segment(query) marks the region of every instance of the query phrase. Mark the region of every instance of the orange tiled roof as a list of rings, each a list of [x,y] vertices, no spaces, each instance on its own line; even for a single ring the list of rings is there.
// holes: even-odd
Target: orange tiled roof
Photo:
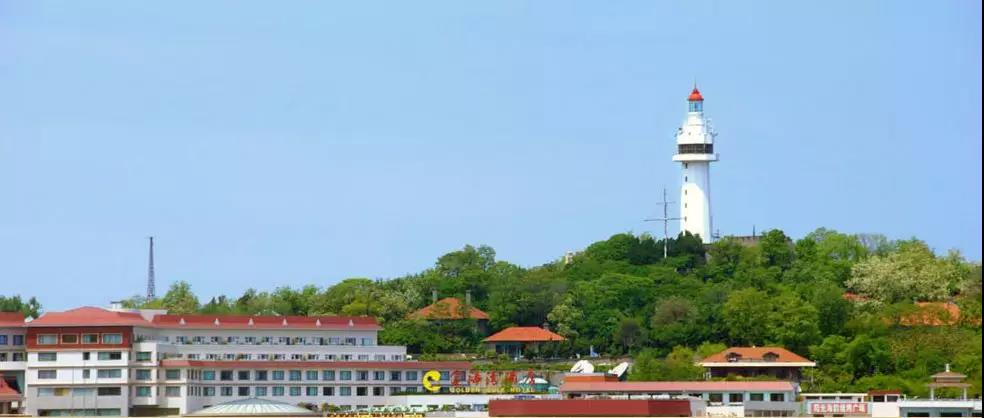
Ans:
[[[0,312],[0,327],[22,327],[25,323],[25,315],[20,312]]]
[[[144,319],[140,314],[132,312],[118,312],[95,307],[82,307],[61,312],[47,312],[43,314],[38,318],[28,323],[28,327],[43,326],[150,326],[149,322]]]
[[[490,336],[482,341],[487,342],[532,342],[555,341],[563,341],[567,339],[546,329],[535,327],[510,327]]]
[[[464,319],[463,311],[466,313],[468,318],[479,320],[489,320],[488,314],[472,306],[464,306],[459,298],[447,297],[423,308],[409,315],[412,318],[428,319],[453,320]]]
[[[6,382],[1,373],[0,375],[0,401],[6,402],[15,401],[20,401],[22,398],[21,393],[10,387]]]
[[[812,361],[781,347],[732,347],[720,352],[709,356],[702,360],[703,363],[724,363],[729,362],[729,356],[738,355],[741,362],[765,362],[764,356],[769,353],[773,353],[778,357],[770,363],[793,363],[810,362]]]

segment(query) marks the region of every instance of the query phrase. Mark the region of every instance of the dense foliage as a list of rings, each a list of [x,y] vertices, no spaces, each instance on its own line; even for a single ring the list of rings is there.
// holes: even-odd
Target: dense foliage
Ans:
[[[912,394],[924,394],[928,376],[948,364],[968,375],[973,395],[981,393],[981,267],[953,252],[940,258],[921,240],[891,241],[876,235],[849,235],[822,228],[795,242],[778,230],[769,231],[751,244],[727,237],[705,248],[697,237],[682,235],[669,241],[669,255],[663,258],[663,242],[646,235],[619,234],[593,244],[569,260],[560,260],[528,269],[496,259],[493,248],[468,246],[440,257],[434,267],[417,274],[386,280],[348,279],[328,287],[279,288],[269,292],[250,289],[238,298],[219,296],[200,302],[186,282],[175,283],[163,298],[151,301],[130,298],[129,306],[162,307],[177,312],[310,315],[315,314],[374,315],[386,326],[380,337],[383,343],[408,345],[410,352],[431,354],[460,352],[481,353],[482,336],[470,321],[431,322],[407,319],[408,314],[430,303],[433,289],[442,297],[472,295],[474,305],[489,314],[492,331],[513,325],[544,326],[568,338],[567,342],[539,355],[567,357],[593,351],[612,356],[631,354],[636,359],[631,379],[700,379],[693,361],[731,345],[781,345],[817,361],[819,367],[806,371],[805,391],[843,391],[873,388],[901,388]],[[932,312],[932,319],[915,302],[952,301],[961,308],[961,318],[947,318],[948,311]]]

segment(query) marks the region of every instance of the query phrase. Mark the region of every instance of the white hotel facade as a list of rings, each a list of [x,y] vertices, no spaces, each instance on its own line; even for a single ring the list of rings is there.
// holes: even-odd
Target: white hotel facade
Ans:
[[[8,366],[14,370],[0,372],[22,375],[23,412],[40,416],[71,415],[134,415],[187,414],[209,406],[249,397],[260,397],[291,403],[331,404],[346,410],[400,404],[412,397],[398,395],[423,391],[421,379],[426,371],[437,370],[446,382],[454,372],[467,371],[469,362],[424,362],[407,360],[405,347],[378,345],[377,332],[382,328],[371,317],[309,317],[193,315],[170,315],[158,310],[125,311],[86,307],[63,312],[50,312],[23,325],[25,361]]]

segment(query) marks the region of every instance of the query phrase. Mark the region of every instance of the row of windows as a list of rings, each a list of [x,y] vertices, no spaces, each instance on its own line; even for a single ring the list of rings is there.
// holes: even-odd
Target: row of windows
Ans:
[[[242,397],[254,396],[258,397],[271,396],[278,397],[285,396],[298,397],[303,396],[307,397],[330,396],[386,396],[387,387],[376,387],[358,386],[354,387],[346,386],[337,387],[331,386],[273,386],[269,387],[263,386],[189,386],[189,396],[202,397],[211,397],[216,396],[229,397],[233,396]],[[418,393],[418,387],[414,386],[388,388],[389,395],[395,395],[399,393]],[[150,396],[150,387],[137,387],[136,396]]]
[[[122,378],[122,369],[96,369],[96,378]],[[37,379],[42,380],[52,380],[58,378],[58,369],[39,369],[37,372]],[[92,369],[82,369],[82,379],[89,379],[92,375]]]
[[[37,396],[41,397],[56,396],[90,396],[94,395],[99,396],[121,396],[122,392],[121,387],[74,388],[42,387],[37,389]]]
[[[24,345],[25,336],[20,334],[14,335],[0,334],[0,345],[10,345],[19,346]]]
[[[12,361],[15,362],[21,362],[26,361],[26,352],[0,352],[0,362]]]
[[[208,381],[216,380],[225,381],[269,381],[281,381],[285,380],[294,381],[333,381],[337,380],[342,381],[414,381],[418,380],[418,371],[395,371],[342,370],[338,371],[334,370],[240,370],[236,371],[230,370],[204,370],[198,371],[192,369],[189,373],[189,379]],[[180,370],[167,370],[166,375],[177,379],[180,374]],[[441,372],[442,380],[448,380],[451,372],[446,371]]]
[[[122,352],[116,351],[107,351],[103,352],[97,352],[96,359],[105,361],[110,360],[122,360]],[[38,352],[37,357],[37,361],[42,362],[53,362],[57,361],[58,353],[56,352]],[[91,352],[82,352],[82,356],[83,360],[91,360]]]
[[[37,335],[37,345],[55,345],[59,343],[69,345],[82,344],[99,344],[101,340],[101,344],[122,344],[123,340],[121,333],[106,333],[102,334],[92,333],[84,333],[82,334],[41,334]]]
[[[375,345],[375,339],[370,337],[322,337],[318,336],[306,337],[291,337],[283,336],[277,337],[267,336],[176,336],[172,338],[168,336],[151,337],[147,336],[138,336],[139,340],[154,340],[167,343],[173,342],[179,344],[236,344],[259,345],[331,345],[370,346]]]
[[[713,144],[678,144],[678,154],[713,154]]]
[[[744,402],[744,393],[729,393],[727,397],[729,403],[740,403]],[[707,400],[711,403],[724,403],[724,394],[720,393],[710,393]],[[785,393],[770,393],[768,397],[771,402],[785,402]],[[766,397],[764,393],[750,393],[748,401],[764,401]]]
[[[405,355],[401,354],[393,354],[389,356],[382,354],[357,354],[359,355],[348,354],[291,353],[198,353],[177,354],[167,353],[162,353],[161,358],[166,359],[211,360],[220,360],[231,361],[240,360],[279,361],[283,360],[296,361],[399,361],[405,360]],[[148,360],[137,360],[140,361],[149,361],[150,353],[147,353]]]

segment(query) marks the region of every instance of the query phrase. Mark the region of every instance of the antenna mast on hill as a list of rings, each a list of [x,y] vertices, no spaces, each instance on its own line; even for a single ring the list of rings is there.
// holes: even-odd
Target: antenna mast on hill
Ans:
[[[149,258],[148,267],[147,290],[147,301],[156,299],[155,290],[155,284],[154,261],[154,250],[153,235],[149,237]]]
[[[674,203],[667,200],[665,187],[663,190],[663,198],[661,202],[656,202],[663,206],[663,218],[657,218],[643,219],[647,222],[662,222],[664,227],[664,260],[668,255],[668,223],[673,220],[679,220],[682,218],[676,217],[669,217],[668,212],[669,204]]]

